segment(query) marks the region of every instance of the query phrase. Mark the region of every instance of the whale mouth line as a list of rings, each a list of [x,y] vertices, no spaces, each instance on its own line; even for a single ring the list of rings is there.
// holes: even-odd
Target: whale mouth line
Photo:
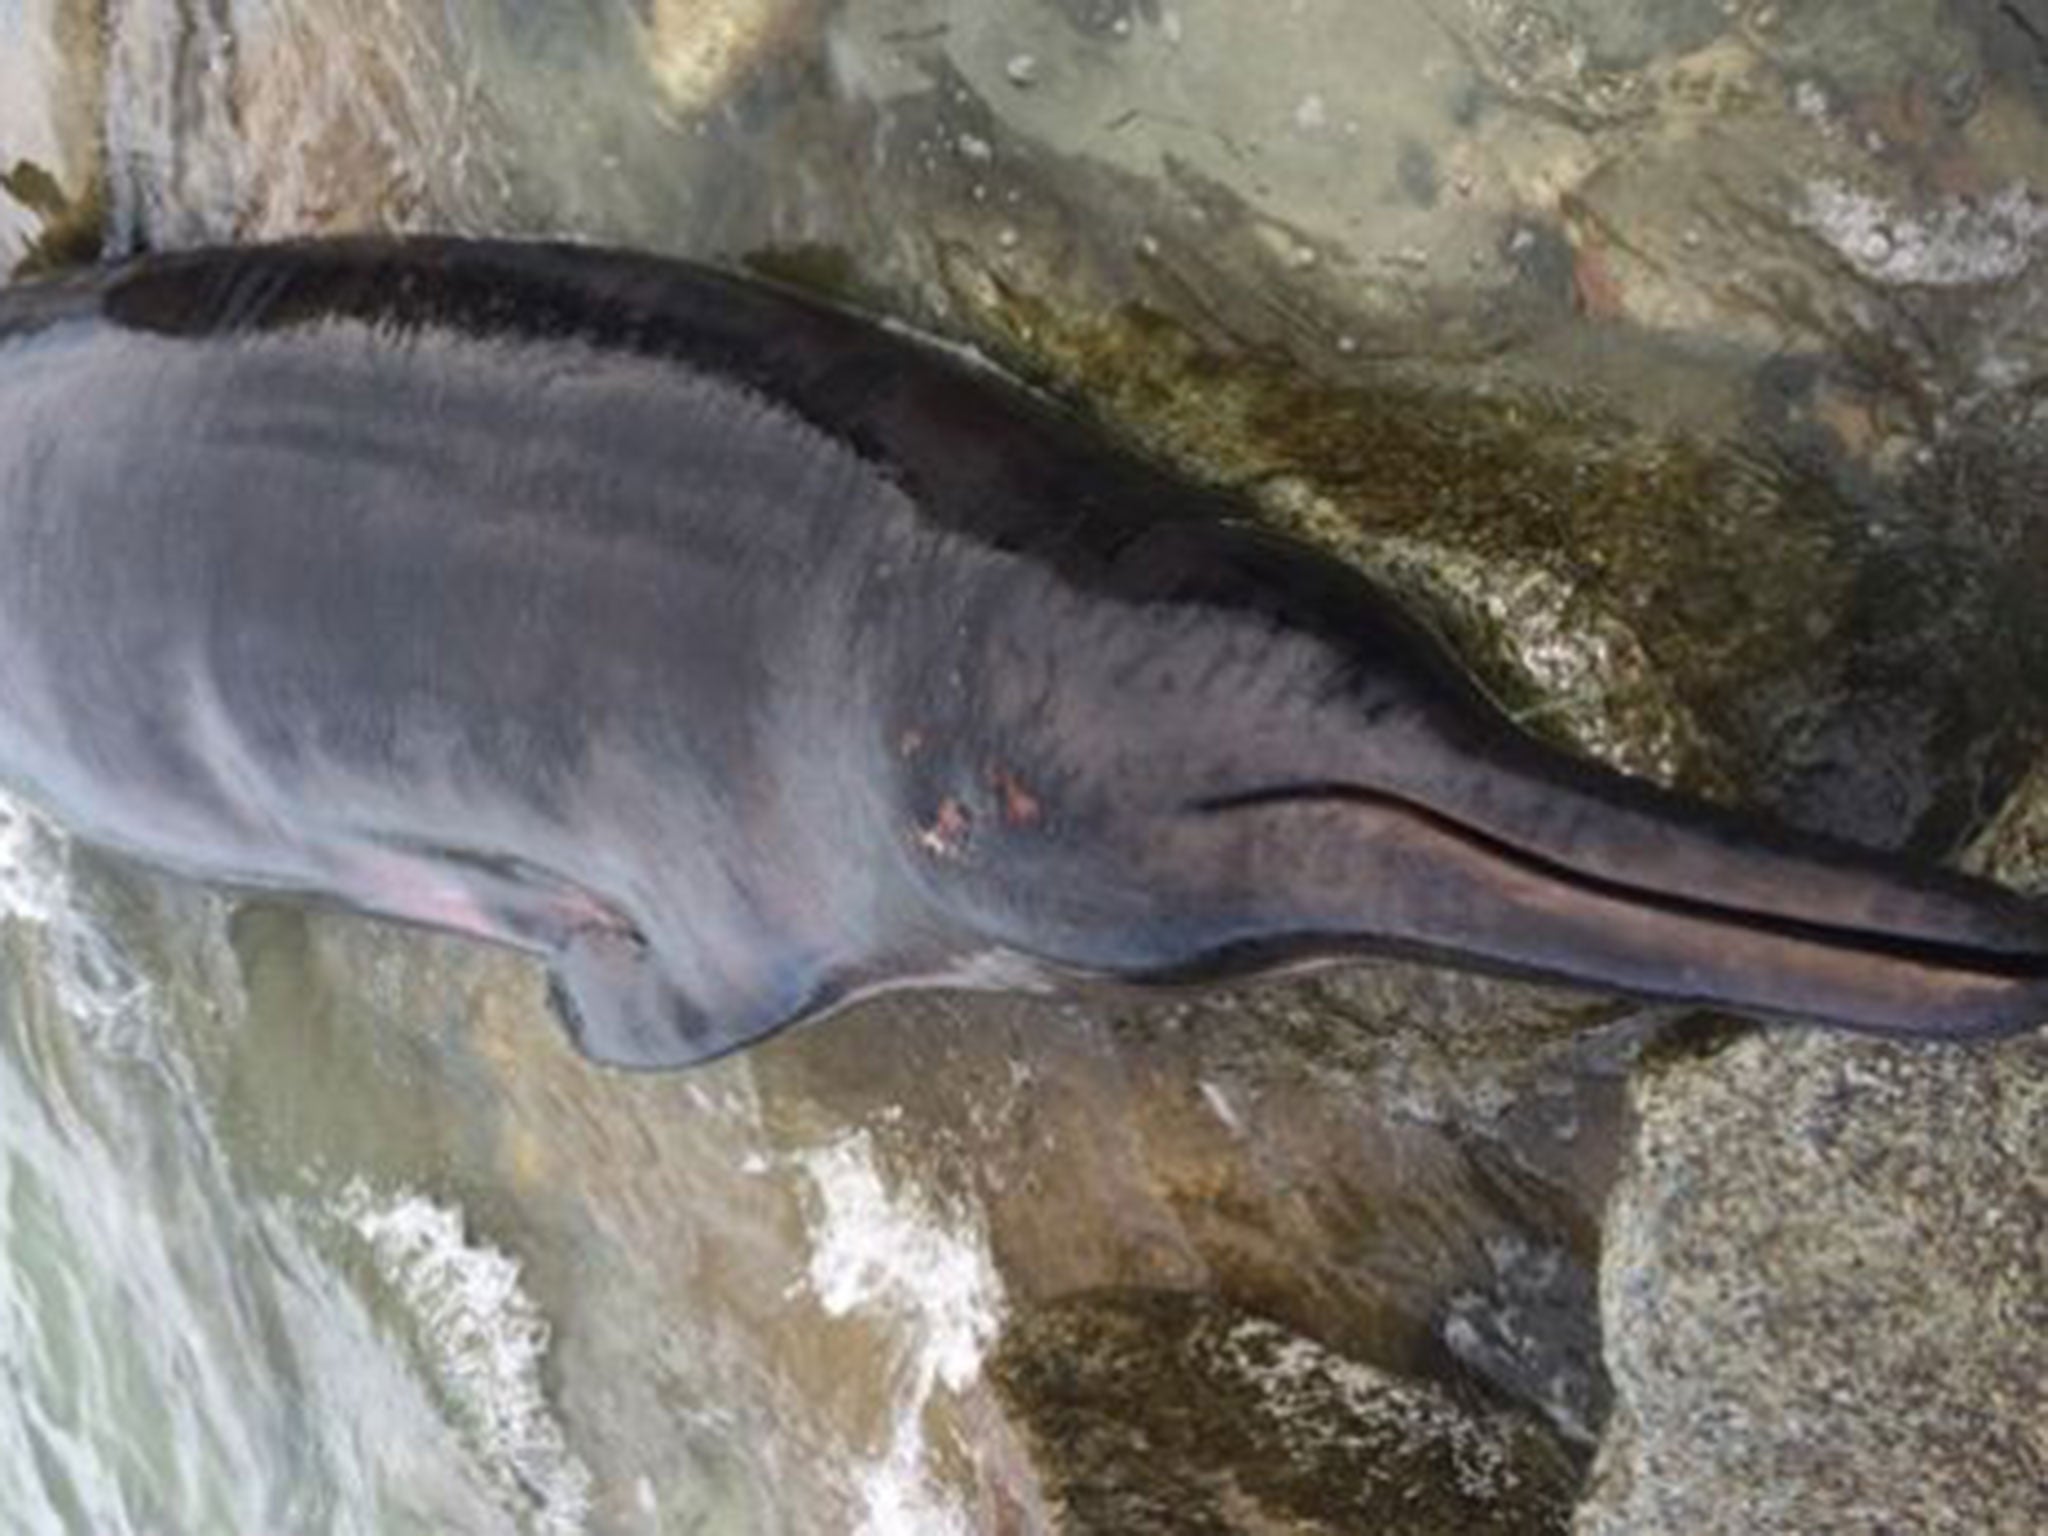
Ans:
[[[1342,781],[1311,781],[1196,798],[1183,807],[1192,814],[1213,815],[1293,805],[1344,803],[1392,813],[1418,823],[1431,833],[1461,843],[1483,857],[1548,882],[1673,916],[1735,926],[1754,932],[1882,959],[2015,981],[2048,980],[2048,951],[2032,953],[1808,919],[1687,895],[1586,870],[1562,858],[1467,823],[1446,812],[1403,795]],[[1729,851],[1731,861],[1741,858],[1740,851]]]

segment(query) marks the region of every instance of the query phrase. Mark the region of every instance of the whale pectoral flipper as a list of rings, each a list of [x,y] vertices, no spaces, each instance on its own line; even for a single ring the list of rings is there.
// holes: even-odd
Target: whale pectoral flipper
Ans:
[[[458,849],[385,840],[376,845],[326,854],[332,884],[359,908],[437,929],[551,954],[582,932],[606,928],[623,936],[633,934],[632,922],[616,904],[567,877],[513,860],[486,858]]]
[[[551,999],[577,1049],[593,1063],[630,1070],[675,1069],[715,1059],[775,1033],[805,1014],[767,997],[755,1000],[729,998],[715,1011],[700,1004],[668,975],[655,948],[636,930],[594,926],[574,934],[549,956]]]

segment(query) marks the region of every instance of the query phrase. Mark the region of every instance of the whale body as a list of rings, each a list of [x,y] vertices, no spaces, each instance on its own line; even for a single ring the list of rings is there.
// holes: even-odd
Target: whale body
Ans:
[[[1024,388],[948,350],[788,292],[663,259],[559,245],[410,239],[166,254],[0,293],[0,777],[83,839],[221,886],[314,898],[537,952],[578,1046],[603,1063],[668,1068],[711,1057],[892,986],[1187,982],[1388,952],[1894,1034],[1962,1038],[2030,1028],[2048,1015],[2048,918],[1997,886],[1708,808],[1563,754],[1516,729],[1426,632],[1351,568],[1257,526],[1242,505],[1149,465]]]

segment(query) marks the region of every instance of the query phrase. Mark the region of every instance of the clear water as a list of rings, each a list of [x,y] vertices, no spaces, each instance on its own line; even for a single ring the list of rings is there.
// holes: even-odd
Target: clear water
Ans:
[[[925,1001],[675,1079],[610,1079],[574,1061],[548,1023],[536,975],[510,959],[344,919],[233,903],[91,857],[8,802],[0,830],[0,1526],[11,1532],[939,1532],[1047,1528],[1029,1458],[982,1372],[1009,1309],[1097,1284],[1236,1284],[1261,1258],[1231,1208],[1360,1212],[1305,1316],[1379,1364],[1443,1371],[1446,1354],[1583,1437],[1598,1419],[1597,1382],[1551,1353],[1591,1316],[1583,1253],[1614,1143],[1599,1072],[1561,1073],[1514,1098],[1448,1100],[1428,1047],[1377,1044],[1385,1102],[1357,1104],[1354,1079],[1280,1078],[1241,1042],[1299,1019],[1194,1006],[1129,1018],[1020,1002]],[[1368,365],[1450,366],[1482,390],[1512,375],[1593,380],[1649,416],[1713,436],[1746,431],[1752,366],[1782,353],[1865,360],[1857,388],[1815,393],[1815,427],[1878,485],[1940,460],[1949,422],[2048,399],[2048,201],[2026,67],[1987,48],[1970,6],[1467,0],[1099,0],[618,0],[575,7],[490,0],[0,0],[0,171],[26,160],[73,194],[100,178],[112,251],[369,227],[564,234],[817,273],[896,313],[1013,351],[1033,321],[1003,295],[1052,287],[1087,321],[1141,306],[1341,381]],[[1517,628],[1520,670],[1588,746],[1682,773],[1689,727],[1647,730],[1626,620],[1524,550],[1474,603]],[[1564,1008],[1521,991],[1401,973],[1349,999],[1378,1019]],[[1207,436],[1215,473],[1242,474],[1205,409],[1101,379],[1109,406],[1169,447]],[[1492,1176],[1461,1121],[1482,1122],[1550,1181],[1533,1202]],[[50,213],[0,195],[0,257],[21,254]],[[1897,499],[1875,490],[1856,538],[1884,538]],[[1775,787],[1794,805],[1810,761],[1789,759]],[[1913,799],[1874,765],[1870,805]]]

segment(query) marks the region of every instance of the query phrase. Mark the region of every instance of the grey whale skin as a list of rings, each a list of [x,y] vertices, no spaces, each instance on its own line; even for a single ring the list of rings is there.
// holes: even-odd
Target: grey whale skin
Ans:
[[[944,350],[790,294],[660,259],[570,247],[446,241],[315,244],[164,256],[0,293],[0,776],[84,838],[209,882],[302,895],[518,946],[545,957],[569,1029],[593,1059],[646,1068],[700,1061],[886,986],[1185,982],[1382,951],[1913,1036],[1960,1037],[2024,1030],[2048,1016],[2048,925],[2040,908],[1988,884],[1707,810],[1543,747],[1517,731],[1390,602],[1336,561],[1253,527],[1239,506],[1154,470],[1024,390]]]

